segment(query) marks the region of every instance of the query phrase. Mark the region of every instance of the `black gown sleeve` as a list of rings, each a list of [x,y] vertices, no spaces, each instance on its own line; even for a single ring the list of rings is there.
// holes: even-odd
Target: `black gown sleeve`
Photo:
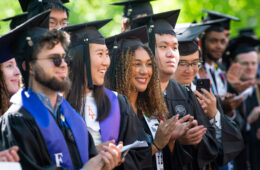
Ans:
[[[141,141],[146,140],[147,142],[146,137],[142,125],[133,109],[131,105],[125,96],[118,94],[120,109],[121,116],[120,129],[118,141],[123,141],[123,144],[126,145],[130,144],[137,140]],[[142,169],[144,168],[151,165],[151,161],[152,151],[150,145],[149,147],[137,149],[133,149],[129,151],[125,158],[125,162],[120,166],[115,169],[134,170]]]
[[[192,161],[192,157],[178,142],[178,141],[175,142],[174,151],[175,152],[171,152],[167,144],[162,150],[163,154],[163,159],[164,169],[167,170],[175,170],[190,169],[186,166],[190,164]],[[141,112],[138,115],[139,118],[143,125],[144,130],[146,134],[150,140],[148,141],[151,143],[153,139],[152,140],[152,135],[150,130]],[[149,167],[143,169],[146,169],[144,170],[151,169],[155,170],[157,169],[156,164],[156,159],[154,154],[152,157],[152,162]]]
[[[221,117],[221,143],[219,144],[220,148],[220,152],[218,155],[217,161],[217,165],[220,166],[224,165],[235,158],[243,149],[244,147],[244,142],[243,137],[238,126],[233,122],[227,118],[222,109],[219,100],[217,103],[217,107],[220,113]]]
[[[218,147],[216,142],[215,133],[215,129],[211,125],[208,118],[205,114],[192,90],[186,87],[181,85],[174,80],[171,79],[166,89],[165,101],[171,117],[178,113],[181,117],[188,114],[192,115],[197,120],[199,125],[204,125],[207,129],[206,133],[203,137],[202,140],[197,147],[192,146],[188,145],[182,145],[178,148],[183,148],[182,150],[192,156],[192,162],[188,163],[190,159],[187,159],[187,162],[179,162],[179,164],[185,163],[187,167],[191,167],[187,169],[194,169],[199,168],[201,169],[209,164],[213,160],[217,157],[218,151]],[[181,109],[177,109],[176,110],[177,106],[181,106],[186,109],[179,110]]]
[[[91,159],[91,158],[96,156],[97,154],[98,156],[98,152],[95,146],[94,141],[92,136],[88,131],[89,141],[89,159]]]
[[[20,158],[20,162],[23,169],[27,169],[52,170],[58,169],[54,163],[53,163],[48,151],[47,147],[34,119],[25,109],[21,107],[16,105],[12,105],[9,109],[1,118],[0,122],[1,132],[0,139],[2,143],[4,148],[9,148],[13,146],[13,145],[17,145],[19,148],[18,154]]]
[[[52,160],[49,154],[46,144],[42,135],[34,119],[27,110],[21,107],[16,105],[12,105],[8,111],[1,117],[0,121],[0,125],[1,131],[0,140],[2,143],[3,148],[9,148],[12,146],[17,145],[19,148],[18,154],[20,158],[20,162],[23,169],[33,169],[46,170],[67,169],[65,168],[60,168],[56,167],[56,165]],[[97,155],[97,151],[94,144],[93,139],[89,133],[89,158],[93,157]]]
[[[210,123],[209,119],[206,115],[198,101],[197,98],[191,89],[187,89],[188,91],[188,102],[192,108],[191,108],[195,119],[197,120],[199,125],[202,125],[207,128],[207,130],[201,141],[195,149],[194,152],[197,159],[197,163],[199,168],[201,168],[207,166],[210,162],[215,160],[217,158],[219,151],[219,147],[216,138],[216,134],[215,129]]]

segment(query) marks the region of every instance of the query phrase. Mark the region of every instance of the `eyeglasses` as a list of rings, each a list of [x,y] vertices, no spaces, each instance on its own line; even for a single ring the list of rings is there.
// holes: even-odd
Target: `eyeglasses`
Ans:
[[[69,67],[71,63],[71,58],[68,56],[67,55],[63,56],[63,57],[58,54],[55,54],[51,56],[52,57],[47,58],[33,59],[36,60],[49,60],[51,59],[53,63],[56,67],[59,67],[61,64],[63,59],[67,64]]]
[[[197,69],[201,68],[202,64],[202,62],[198,61],[199,62],[194,62],[190,63],[186,62],[179,62],[178,67],[180,69],[184,70],[189,68],[190,65],[192,69]]]
[[[70,23],[66,20],[61,22],[59,22],[55,20],[50,20],[49,23],[49,27],[54,28],[58,26],[59,25],[62,27],[68,26],[69,24]]]

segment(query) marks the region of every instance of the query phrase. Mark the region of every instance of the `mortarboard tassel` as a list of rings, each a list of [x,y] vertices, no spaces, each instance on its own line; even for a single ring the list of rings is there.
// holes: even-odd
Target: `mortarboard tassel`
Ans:
[[[149,46],[151,49],[154,55],[155,55],[155,35],[154,28],[154,24],[152,20],[152,17],[149,22],[149,28],[148,32],[149,36]]]
[[[84,55],[84,59],[87,73],[88,89],[91,89],[92,91],[93,87],[91,72],[90,56],[89,51],[89,40],[87,34],[85,34],[85,38],[83,40],[85,45],[83,55]]]
[[[113,46],[112,54],[111,58],[112,62],[110,68],[111,68],[110,73],[110,75],[111,73],[110,78],[113,78],[109,81],[111,82],[110,86],[112,90],[115,90],[116,86],[116,75],[115,77],[116,71],[116,67],[117,57],[118,59],[117,55],[118,49],[117,40],[115,40]]]

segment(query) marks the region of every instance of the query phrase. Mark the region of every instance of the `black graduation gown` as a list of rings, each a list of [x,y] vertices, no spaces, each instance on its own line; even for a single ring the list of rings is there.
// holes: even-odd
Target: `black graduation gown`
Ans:
[[[259,129],[260,127],[260,117],[258,120],[250,125],[251,127],[250,131],[247,134],[247,139],[248,153],[251,170],[259,170],[260,168],[260,163],[259,159],[260,155],[260,140],[256,138],[257,129]],[[247,98],[245,102],[246,108],[246,117],[248,117],[250,113],[254,108],[255,107],[259,106],[256,92],[256,88],[254,88],[253,94]],[[260,85],[257,86],[260,88]]]
[[[244,145],[246,146],[248,142],[247,139],[248,133],[247,135],[246,128],[246,119],[245,106],[245,102],[242,102],[240,106],[235,110],[236,114],[236,118],[232,121],[235,122],[236,126],[240,131],[244,140]],[[234,160],[234,169],[237,170],[244,170],[248,169],[248,159],[247,152],[248,152],[246,147],[243,148],[243,149],[237,156]],[[237,95],[238,95],[238,93],[228,82],[228,92],[233,93]]]
[[[23,169],[42,169],[47,170],[62,169],[64,168],[57,168],[55,163],[52,160],[50,156],[44,139],[38,126],[37,125],[35,120],[29,112],[22,107],[18,105],[13,104],[4,115],[0,118],[0,125],[1,131],[0,140],[3,148],[9,148],[14,145],[18,145],[19,149],[18,153],[20,158],[20,162]],[[80,159],[79,153],[76,146],[75,141],[71,140],[69,136],[65,134],[63,130],[61,130],[67,143],[73,164],[73,165],[77,170],[83,166]],[[93,140],[89,133],[89,158],[94,157],[97,153]]]
[[[197,120],[199,125],[203,125],[208,129],[202,140],[195,149],[193,146],[181,145],[177,141],[175,145],[175,149],[174,153],[176,156],[175,165],[174,165],[176,169],[190,169],[188,170],[197,169],[203,169],[207,168],[208,164],[216,158],[218,154],[218,147],[216,141],[215,134],[215,130],[210,123],[208,118],[205,114],[198,101],[196,97],[191,90],[187,89],[187,87],[182,86],[174,80],[170,79],[170,80],[165,92],[165,101],[171,117],[172,116],[178,114],[182,117],[183,116],[189,114],[193,116]]]
[[[217,158],[214,162],[216,167],[225,165],[226,164],[232,160],[234,160],[237,155],[244,149],[244,142],[243,137],[241,133],[239,128],[235,122],[228,119],[226,115],[224,113],[221,107],[219,100],[217,100],[217,107],[220,113],[221,119],[220,117],[222,129],[221,130],[221,140],[222,141],[218,142],[219,149],[219,153]]]
[[[183,159],[188,159],[191,161],[192,158],[190,154],[186,152],[187,151],[182,148],[182,145],[176,144],[175,145],[174,151],[172,154],[167,144],[162,150],[163,154],[163,158],[164,170],[172,170],[176,169],[177,170],[181,167],[177,167],[178,163],[179,160],[179,162],[183,162],[188,161]],[[139,111],[138,114],[138,116],[143,125],[144,131],[145,129],[146,136],[150,136],[148,138],[152,139],[152,134],[141,111]],[[149,167],[146,167],[142,169],[144,170],[156,170],[156,159],[154,154],[152,157],[152,162]],[[178,141],[175,142],[178,143]]]
[[[118,98],[120,107],[120,113],[121,115],[119,136],[118,141],[123,141],[123,144],[126,145],[133,143],[134,141],[138,140],[142,141],[147,139],[143,128],[142,125],[137,116],[131,105],[125,96],[123,95],[118,94]],[[151,159],[152,151],[150,145],[149,147],[137,149],[133,149],[129,151],[125,158],[125,162],[121,165],[115,169],[133,170],[137,170],[142,169],[146,167],[150,167],[151,165]]]

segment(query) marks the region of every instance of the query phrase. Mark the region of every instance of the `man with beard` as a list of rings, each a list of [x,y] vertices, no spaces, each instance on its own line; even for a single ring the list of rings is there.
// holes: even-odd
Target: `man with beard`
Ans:
[[[208,21],[205,24],[208,22],[211,27],[207,29],[201,39],[202,50],[202,54],[204,62],[203,67],[199,71],[197,78],[206,78],[210,79],[211,84],[212,92],[220,98],[221,105],[223,109],[225,114],[230,117],[234,116],[234,111],[239,105],[242,101],[242,98],[234,98],[235,94],[228,93],[228,81],[226,77],[225,72],[221,69],[219,65],[219,61],[221,60],[225,50],[226,46],[226,37],[224,32],[224,28],[221,23],[226,20],[224,19]]]
[[[222,26],[218,26],[212,25],[211,27],[206,30],[204,35],[202,38],[202,45],[203,59],[205,63],[204,66],[205,71],[207,75],[205,76],[207,77],[211,80],[213,91],[214,94],[219,95],[225,95],[227,92],[227,81],[225,77],[224,73],[218,66],[218,61],[221,59],[226,47],[226,42],[225,38],[224,29]],[[203,75],[202,76],[200,71],[201,78]]]
[[[210,20],[222,19],[226,19],[223,23],[222,21],[222,25],[224,29],[224,33],[226,37],[226,43],[228,43],[230,34],[231,33],[230,28],[230,26],[231,20],[236,21],[240,21],[240,19],[230,15],[228,15],[214,11],[207,10],[203,9],[202,12],[208,13],[207,17],[203,20],[205,21]]]
[[[16,93],[11,99],[12,105],[1,119],[0,124],[1,131],[0,140],[4,148],[8,148],[14,145],[19,147],[20,162],[23,169],[79,169],[82,167],[85,169],[100,169],[104,168],[111,169],[118,165],[121,156],[120,151],[122,144],[116,146],[112,144],[108,146],[104,146],[102,151],[96,156],[96,152],[91,135],[89,135],[86,124],[81,117],[57,91],[63,91],[69,87],[68,70],[68,62],[65,51],[69,43],[69,35],[65,32],[56,30],[50,31],[46,29],[47,23],[43,29],[35,26],[48,18],[49,12],[44,12],[26,22],[12,31],[1,37],[1,44],[8,43],[9,48],[16,47],[11,50],[14,57],[22,59],[17,64],[22,64],[21,71],[23,76],[25,87]]]

